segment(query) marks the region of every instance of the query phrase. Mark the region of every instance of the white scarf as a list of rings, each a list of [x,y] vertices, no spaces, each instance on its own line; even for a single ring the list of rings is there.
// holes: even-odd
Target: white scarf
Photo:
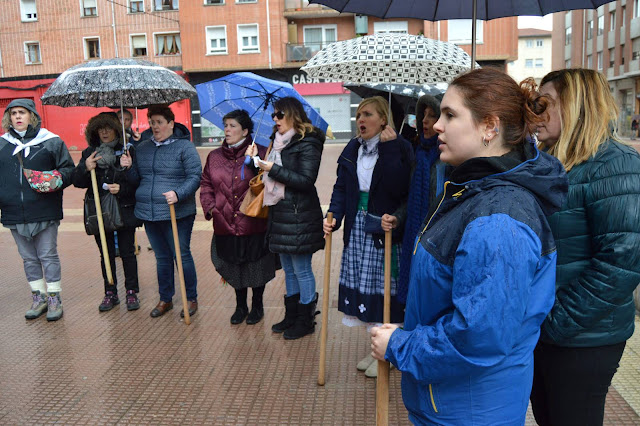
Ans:
[[[48,140],[55,138],[59,138],[59,136],[45,129],[41,128],[35,138],[25,144],[21,140],[16,138],[8,132],[1,136],[10,143],[16,145],[12,155],[15,155],[20,152],[24,150],[24,158],[28,157],[30,153],[30,147],[35,146]]]

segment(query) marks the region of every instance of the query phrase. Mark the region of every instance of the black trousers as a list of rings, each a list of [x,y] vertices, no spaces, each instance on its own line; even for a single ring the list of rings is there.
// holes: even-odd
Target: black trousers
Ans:
[[[133,290],[137,293],[139,290],[137,261],[135,250],[134,240],[135,228],[125,228],[117,230],[119,252],[122,261],[125,280],[125,286],[126,290]],[[110,262],[114,284],[113,286],[109,285],[106,273],[101,243],[99,235],[95,235],[95,239],[100,252],[102,273],[104,281],[105,292],[111,291],[117,294],[116,260],[115,253],[115,241],[113,232],[106,232],[106,239]]]
[[[606,396],[613,376],[617,370],[626,342],[619,343],[614,345],[584,348],[580,347],[562,347],[539,342],[534,352],[534,375],[532,392],[530,398],[536,423],[541,426],[578,426],[602,425],[603,421]]]

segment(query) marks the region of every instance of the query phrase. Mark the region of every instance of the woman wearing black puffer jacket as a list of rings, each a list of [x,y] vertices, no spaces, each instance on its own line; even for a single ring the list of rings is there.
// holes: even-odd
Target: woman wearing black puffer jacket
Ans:
[[[284,334],[284,338],[290,340],[300,338],[315,331],[315,318],[317,299],[311,261],[313,253],[325,247],[322,225],[322,212],[315,185],[319,169],[325,136],[321,130],[312,126],[300,102],[293,97],[284,97],[275,102],[272,116],[275,122],[272,149],[266,161],[259,163],[260,168],[265,171],[264,205],[269,205],[267,237],[270,250],[278,254],[285,273],[286,293],[284,300],[286,312],[284,320],[272,326],[272,331]],[[245,154],[253,156],[257,154],[257,147],[250,145]]]
[[[125,171],[120,168],[120,157],[123,153],[122,132],[122,127],[115,114],[107,113],[102,113],[90,119],[85,131],[85,136],[89,146],[82,153],[82,157],[72,174],[72,183],[78,188],[87,188],[87,196],[92,204],[94,195],[91,186],[90,170],[95,169],[99,191],[101,195],[109,191],[117,197],[119,203],[124,226],[117,230],[118,244],[125,277],[126,301],[128,310],[137,310],[139,306],[139,300],[137,294],[139,290],[137,264],[134,237],[136,226],[141,226],[141,221],[135,217],[134,212],[136,187],[126,179]],[[117,287],[115,252],[115,241],[113,232],[106,232],[106,239],[114,283],[110,284],[107,278],[101,246],[100,236],[96,234],[95,238],[100,253],[105,295],[99,307],[100,312],[108,311],[120,303]],[[129,145],[129,153],[133,151]]]

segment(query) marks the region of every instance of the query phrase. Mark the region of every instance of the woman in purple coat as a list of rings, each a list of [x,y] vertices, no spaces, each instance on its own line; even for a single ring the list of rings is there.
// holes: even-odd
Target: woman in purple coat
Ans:
[[[266,283],[275,277],[275,254],[271,253],[265,243],[267,220],[245,216],[239,209],[243,199],[249,187],[249,182],[255,175],[253,168],[244,165],[245,151],[252,141],[253,122],[245,110],[234,110],[223,117],[225,137],[222,147],[211,152],[208,156],[202,175],[200,198],[206,219],[213,221],[214,234],[211,245],[211,259],[222,279],[233,287],[236,293],[236,309],[230,320],[232,324],[240,324],[246,319],[247,324],[255,324],[261,321],[264,315],[262,299]],[[249,313],[247,302],[248,288],[252,288],[252,309]],[[261,157],[265,157],[266,147],[258,146],[258,152]]]

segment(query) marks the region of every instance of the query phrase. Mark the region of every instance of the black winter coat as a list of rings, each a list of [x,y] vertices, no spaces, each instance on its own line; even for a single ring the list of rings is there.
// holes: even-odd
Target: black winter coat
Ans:
[[[114,149],[116,157],[115,167],[105,168],[98,167],[95,169],[100,196],[108,192],[102,188],[103,183],[110,184],[116,183],[120,185],[120,191],[115,195],[119,203],[124,225],[123,228],[134,228],[142,225],[142,221],[136,218],[134,214],[136,186],[127,179],[125,170],[121,170],[119,166],[123,147],[122,143],[118,143]],[[91,182],[90,172],[86,168],[85,161],[97,148],[90,146],[82,151],[82,157],[72,174],[71,178],[73,185],[79,188],[87,188],[86,196],[93,202],[93,192]],[[128,152],[132,157],[134,154],[134,149],[130,147]]]
[[[324,247],[324,235],[322,227],[323,216],[315,184],[318,174],[325,136],[320,129],[314,128],[313,132],[307,134],[302,138],[296,134],[281,152],[282,166],[274,164],[269,174],[271,178],[285,185],[285,197],[275,205],[269,208],[269,215],[267,235],[270,250],[275,253],[298,254],[307,254],[316,252]]]

